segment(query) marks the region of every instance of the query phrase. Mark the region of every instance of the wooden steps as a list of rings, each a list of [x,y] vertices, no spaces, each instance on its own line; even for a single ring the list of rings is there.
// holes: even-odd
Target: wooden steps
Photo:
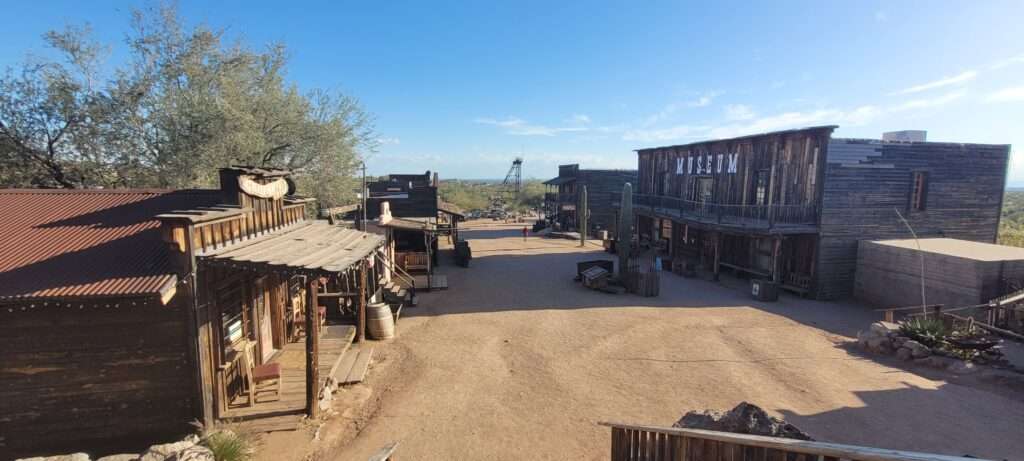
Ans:
[[[354,349],[348,350],[342,357],[336,370],[333,375],[336,385],[352,384],[362,382],[365,377],[373,352],[373,347],[368,348]]]

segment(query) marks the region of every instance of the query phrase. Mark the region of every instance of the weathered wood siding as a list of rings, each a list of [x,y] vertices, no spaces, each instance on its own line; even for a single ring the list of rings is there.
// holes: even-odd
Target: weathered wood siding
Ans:
[[[637,183],[637,172],[633,170],[585,170],[577,170],[577,195],[584,184],[587,188],[588,196],[588,206],[590,210],[590,219],[588,223],[591,230],[608,230],[611,235],[615,235],[618,206],[621,202],[622,190],[625,183]]]
[[[924,252],[924,274],[927,304],[941,304],[948,307],[966,306],[986,303],[1002,294],[1002,279],[1018,280],[1024,277],[1024,259],[988,260],[974,259],[933,252]],[[857,299],[881,308],[888,308],[919,305],[921,301],[920,291],[921,275],[921,254],[917,249],[885,244],[880,241],[859,241],[854,295]]]
[[[692,144],[639,150],[639,194],[665,196],[688,199],[696,178],[713,178],[711,203],[744,205],[755,203],[755,174],[763,171],[771,180],[770,203],[784,205],[817,203],[817,187],[823,152],[833,127],[822,127]]]
[[[17,454],[79,451],[98,446],[131,446],[167,440],[188,430],[188,423],[195,418],[192,401],[195,387],[187,339],[184,306],[133,305],[131,299],[110,299],[96,305],[40,303],[4,307],[0,324],[0,458],[6,459]]]
[[[837,139],[832,140],[828,147],[820,216],[820,235],[817,265],[817,298],[834,299],[852,296],[857,258],[858,241],[912,237],[897,215],[896,210],[903,214],[919,236],[956,238],[991,243],[996,239],[1009,157],[1009,146],[947,143],[885,143],[875,140]],[[927,172],[928,180],[925,209],[921,211],[910,210],[913,172]]]

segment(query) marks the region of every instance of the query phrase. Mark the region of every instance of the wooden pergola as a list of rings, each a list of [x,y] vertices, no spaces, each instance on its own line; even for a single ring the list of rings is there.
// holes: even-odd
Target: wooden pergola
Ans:
[[[335,296],[358,296],[357,340],[362,341],[365,336],[365,308],[368,296],[373,294],[367,287],[367,259],[386,243],[382,236],[359,231],[322,221],[301,222],[288,232],[268,233],[240,244],[207,251],[197,255],[200,263],[265,273],[276,273],[289,276],[305,276],[307,284],[305,310],[306,352],[306,412],[311,418],[318,415],[318,397],[320,382],[318,367],[320,325],[317,306],[321,279],[356,280],[354,284],[345,283],[346,286],[359,286],[354,293],[330,293]]]

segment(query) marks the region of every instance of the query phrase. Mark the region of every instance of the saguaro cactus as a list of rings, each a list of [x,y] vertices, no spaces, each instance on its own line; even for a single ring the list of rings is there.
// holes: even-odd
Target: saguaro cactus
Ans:
[[[587,187],[584,185],[581,190],[578,207],[579,224],[580,242],[580,247],[585,246],[589,222],[588,223],[589,213],[588,202]]]
[[[620,278],[624,278],[628,270],[632,238],[632,224],[633,220],[632,199],[632,188],[631,184],[627,182],[623,188],[618,226],[616,237],[617,241],[616,248],[619,258],[619,274]]]

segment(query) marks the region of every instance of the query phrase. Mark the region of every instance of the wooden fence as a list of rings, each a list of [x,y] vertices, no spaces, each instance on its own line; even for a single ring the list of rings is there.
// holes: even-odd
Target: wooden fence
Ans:
[[[598,424],[611,428],[611,461],[926,461],[964,461],[977,459],[847,445],[693,429],[644,426],[602,422]]]

